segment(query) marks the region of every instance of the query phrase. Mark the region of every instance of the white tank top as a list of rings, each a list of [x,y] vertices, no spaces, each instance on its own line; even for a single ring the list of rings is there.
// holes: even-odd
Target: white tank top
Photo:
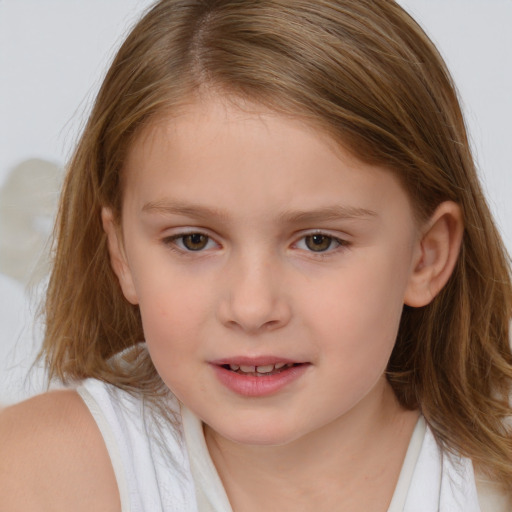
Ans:
[[[100,381],[90,379],[83,382],[77,390],[88,407],[102,434],[114,469],[121,500],[122,512],[233,512],[221,481],[208,452],[200,420],[174,398],[169,398],[168,406],[177,418],[175,424],[159,415],[156,408],[140,398]],[[420,418],[414,431],[388,512],[483,512],[479,506],[472,463],[469,459],[451,456],[441,451],[424,420]]]

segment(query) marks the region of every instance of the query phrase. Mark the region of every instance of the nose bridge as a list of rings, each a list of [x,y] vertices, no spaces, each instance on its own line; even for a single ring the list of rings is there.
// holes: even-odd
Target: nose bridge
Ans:
[[[288,322],[291,311],[282,282],[283,270],[280,263],[280,258],[269,249],[252,247],[234,254],[230,262],[226,274],[225,284],[227,288],[221,308],[223,321],[231,325],[235,325],[247,332],[255,332],[261,329],[268,329],[277,328],[284,325]]]

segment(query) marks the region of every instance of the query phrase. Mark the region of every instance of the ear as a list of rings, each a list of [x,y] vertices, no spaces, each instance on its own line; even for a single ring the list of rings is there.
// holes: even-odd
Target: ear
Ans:
[[[417,242],[414,261],[404,300],[405,304],[414,307],[421,307],[430,303],[446,284],[452,273],[458,258],[464,229],[460,207],[455,202],[447,201],[440,204],[432,216],[425,224],[421,232],[420,238]]]
[[[118,279],[125,298],[132,304],[137,304],[138,300],[131,272],[126,257],[121,232],[121,228],[115,220],[111,208],[103,207],[101,211],[103,228],[107,236],[111,266]]]

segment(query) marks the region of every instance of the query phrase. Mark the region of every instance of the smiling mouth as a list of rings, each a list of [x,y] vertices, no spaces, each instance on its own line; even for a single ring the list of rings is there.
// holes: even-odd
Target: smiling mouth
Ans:
[[[303,363],[278,363],[274,364],[270,364],[257,366],[255,365],[248,365],[226,364],[220,365],[225,369],[244,376],[262,377],[275,375],[294,367],[300,366]]]
[[[251,358],[243,356],[214,361],[210,363],[218,380],[229,390],[240,396],[247,397],[265,397],[273,395],[290,386],[308,372],[311,363],[282,359],[271,356],[264,356]]]

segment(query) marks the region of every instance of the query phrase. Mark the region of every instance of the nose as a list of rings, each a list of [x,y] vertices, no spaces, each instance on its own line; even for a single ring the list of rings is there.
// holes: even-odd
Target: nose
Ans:
[[[283,274],[279,266],[263,257],[247,257],[231,263],[222,278],[222,285],[223,291],[218,308],[220,321],[225,325],[231,328],[237,328],[249,334],[253,334],[278,329],[289,323],[292,314],[290,302],[282,275]]]

